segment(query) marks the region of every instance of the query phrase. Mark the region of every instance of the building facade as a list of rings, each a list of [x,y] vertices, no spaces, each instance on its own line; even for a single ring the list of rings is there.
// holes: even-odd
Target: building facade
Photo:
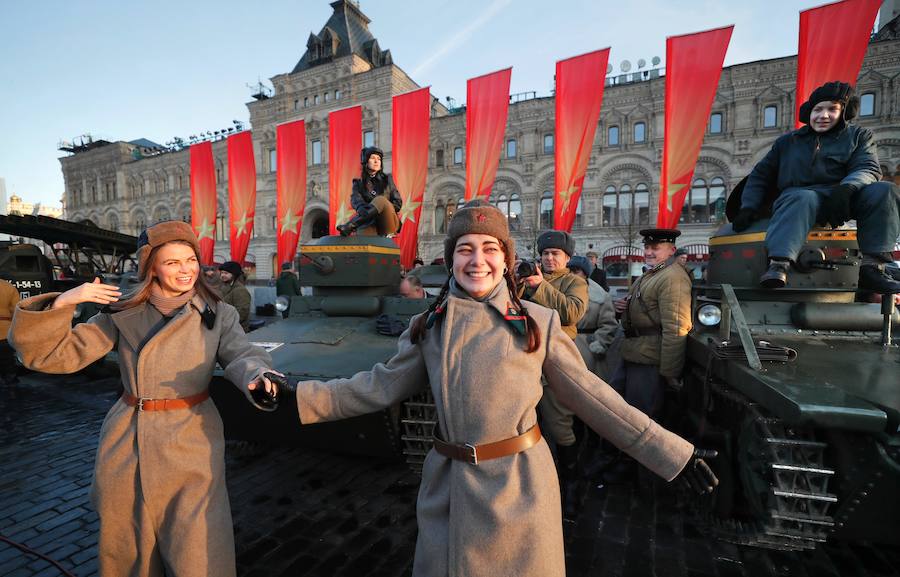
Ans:
[[[257,212],[247,260],[255,263],[257,280],[276,276],[276,201],[275,130],[280,123],[304,119],[307,133],[307,201],[301,233],[304,242],[328,232],[328,113],[350,106],[362,106],[363,144],[380,146],[385,152],[385,171],[391,168],[391,97],[420,87],[392,59],[368,30],[368,19],[353,2],[341,0],[332,3],[334,13],[320,32],[309,36],[306,52],[292,71],[272,78],[273,94],[257,94],[249,106],[257,171]],[[609,79],[573,232],[578,253],[618,254],[639,243],[638,229],[655,224],[663,141],[664,76],[638,73]],[[682,244],[702,246],[723,220],[726,195],[766,152],[778,136],[793,127],[796,56],[734,65],[723,70],[691,188],[681,217]],[[65,217],[132,234],[160,220],[190,219],[189,151],[179,146],[158,149],[146,141],[100,142],[65,149],[73,153],[60,159],[65,179]],[[554,98],[527,98],[510,104],[505,141],[491,199],[508,217],[521,254],[526,257],[533,249],[539,232],[551,226],[554,180]],[[428,179],[419,226],[419,254],[426,262],[442,254],[442,242],[448,219],[461,204],[465,188],[465,110],[446,108],[435,100],[432,109]],[[858,123],[873,130],[885,176],[900,175],[900,44],[896,21],[889,22],[870,43],[857,86],[863,102]],[[213,141],[219,203],[215,256],[218,263],[229,259],[227,216],[227,150],[224,138]]]

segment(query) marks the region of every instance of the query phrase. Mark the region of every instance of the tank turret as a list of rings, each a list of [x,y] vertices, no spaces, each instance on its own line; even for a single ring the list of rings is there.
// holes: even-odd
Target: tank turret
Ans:
[[[303,245],[298,250],[300,283],[306,295],[292,297],[287,318],[248,334],[251,341],[269,350],[276,368],[294,381],[313,379],[323,380],[348,377],[390,359],[397,350],[398,329],[405,329],[413,315],[425,311],[430,301],[426,299],[407,299],[397,296],[401,277],[400,250],[392,239],[375,236],[326,236]],[[276,411],[267,413],[254,409],[237,389],[218,374],[210,388],[225,423],[226,439],[276,441],[328,450],[393,459],[402,458],[405,440],[401,438],[402,415],[422,410],[413,399],[387,410],[346,420],[300,427],[296,404],[290,399],[284,400]]]

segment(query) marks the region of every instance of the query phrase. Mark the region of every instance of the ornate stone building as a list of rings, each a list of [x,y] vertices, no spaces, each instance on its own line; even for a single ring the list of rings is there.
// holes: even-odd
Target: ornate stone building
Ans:
[[[320,32],[309,36],[306,52],[291,72],[272,77],[273,95],[259,94],[249,106],[257,170],[257,212],[248,260],[256,263],[256,278],[270,278],[277,269],[275,260],[275,129],[281,123],[304,118],[307,132],[308,199],[301,232],[304,241],[327,232],[328,113],[349,106],[363,106],[363,144],[375,144],[386,150],[385,170],[391,167],[391,97],[418,87],[371,35],[367,18],[352,1],[339,0],[332,3],[334,13]],[[639,72],[609,79],[574,230],[578,252],[619,253],[638,242],[637,229],[655,223],[663,140],[664,77]],[[767,151],[776,137],[793,127],[795,56],[735,65],[723,70],[691,188],[682,216],[683,244],[704,244],[722,219],[726,194]],[[112,142],[99,141],[66,148],[74,153],[62,159],[67,219],[92,221],[101,226],[134,234],[150,223],[175,218],[190,220],[189,152],[179,146],[158,150],[148,141]],[[549,227],[554,179],[554,98],[523,99],[510,104],[505,143],[491,200],[508,215],[521,252],[529,253],[539,232]],[[465,172],[465,110],[447,109],[435,100],[432,110],[429,173],[420,226],[420,254],[426,261],[440,255],[446,221],[463,200]],[[900,40],[895,21],[891,21],[871,41],[857,85],[863,104],[858,122],[874,131],[885,175],[900,175]],[[219,196],[216,261],[228,260],[226,142],[220,138],[213,143]]]

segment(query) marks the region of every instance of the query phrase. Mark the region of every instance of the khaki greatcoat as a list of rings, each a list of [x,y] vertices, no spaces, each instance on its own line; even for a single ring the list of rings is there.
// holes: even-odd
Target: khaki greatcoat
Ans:
[[[100,432],[91,497],[100,518],[99,567],[102,577],[162,576],[163,565],[168,574],[180,577],[234,576],[235,568],[232,519],[225,484],[223,423],[211,398],[187,409],[139,412],[119,399],[108,412]],[[149,302],[114,314],[99,313],[85,323],[70,327],[74,306],[46,311],[58,292],[25,299],[16,309],[9,339],[29,369],[56,374],[76,372],[117,347],[123,388],[134,396],[157,399],[187,397],[207,389],[217,360],[225,369],[225,377],[247,393],[247,385],[272,363],[265,350],[249,345],[234,308],[222,302],[213,305],[217,316],[211,331],[202,323],[200,314],[207,304],[197,295],[148,340],[148,328],[163,318]]]
[[[615,317],[615,310],[612,296],[593,280],[588,279],[588,285],[589,303],[587,312],[577,324],[578,334],[575,343],[588,369],[602,378],[608,379],[610,370],[606,362],[606,353],[596,354],[590,351],[590,343],[596,341],[606,349],[610,347],[618,327],[618,322]]]
[[[345,418],[386,408],[429,386],[436,403],[441,437],[451,443],[485,444],[522,434],[537,423],[536,407],[542,395],[541,373],[561,401],[575,410],[585,423],[662,477],[672,479],[690,458],[693,445],[664,429],[624,401],[609,386],[587,370],[571,338],[562,331],[557,312],[529,302],[524,304],[540,328],[542,338],[537,352],[525,353],[526,338],[503,319],[510,302],[505,283],[491,299],[482,303],[451,291],[445,310],[422,342],[412,345],[408,330],[400,336],[398,353],[386,363],[347,379],[298,382],[297,400],[301,421],[306,424]],[[413,573],[414,577],[557,577],[565,575],[560,496],[555,466],[545,440],[525,451],[474,465],[446,458],[432,450],[425,459],[417,505],[418,537]]]
[[[644,273],[629,289],[628,309],[622,325],[626,328],[626,337],[621,346],[621,355],[624,360],[639,364],[659,365],[659,374],[665,377],[680,378],[684,366],[687,340],[687,335],[692,328],[691,305],[691,279],[684,267],[671,258]],[[628,336],[628,320],[632,328],[640,332],[640,336]]]

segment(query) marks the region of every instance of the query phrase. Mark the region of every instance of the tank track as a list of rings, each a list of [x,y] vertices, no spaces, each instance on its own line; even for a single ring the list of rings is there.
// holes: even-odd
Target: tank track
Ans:
[[[835,472],[823,464],[827,444],[816,439],[811,429],[790,426],[780,420],[763,414],[757,404],[737,392],[713,383],[712,391],[717,401],[737,413],[745,415],[745,425],[738,442],[741,459],[742,477],[745,492],[750,494],[749,474],[767,485],[765,492],[755,495],[758,518],[750,522],[733,519],[714,519],[713,524],[721,539],[739,544],[788,551],[810,550],[826,540],[835,523],[829,512],[835,509],[838,497],[828,492],[828,485]]]
[[[426,456],[433,446],[433,440],[434,428],[437,422],[437,414],[434,399],[430,390],[413,396],[403,403],[401,421],[401,431],[402,451],[411,470],[420,475]]]

